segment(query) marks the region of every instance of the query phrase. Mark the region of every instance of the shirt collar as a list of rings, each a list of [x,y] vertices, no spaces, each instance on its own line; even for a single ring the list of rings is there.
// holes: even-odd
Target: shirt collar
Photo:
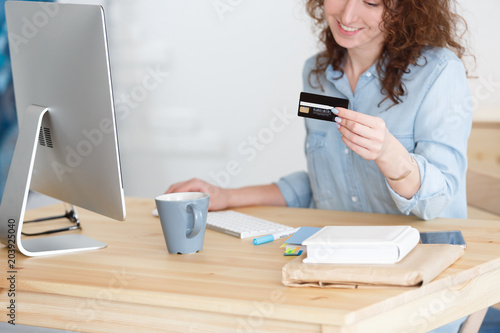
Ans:
[[[334,70],[332,64],[328,65],[325,71],[326,76],[327,80],[333,83],[334,81],[339,79],[343,75],[340,71],[336,70]],[[361,77],[365,77],[369,78],[373,76],[374,77],[378,79],[379,77],[376,66],[378,66],[376,62],[370,66],[361,76]]]

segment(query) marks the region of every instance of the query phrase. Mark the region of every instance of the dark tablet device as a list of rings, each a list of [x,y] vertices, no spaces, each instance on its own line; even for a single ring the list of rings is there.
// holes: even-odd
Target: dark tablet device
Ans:
[[[466,244],[462,234],[458,229],[453,231],[447,231],[425,232],[420,232],[421,244],[446,244],[459,245],[465,248]]]

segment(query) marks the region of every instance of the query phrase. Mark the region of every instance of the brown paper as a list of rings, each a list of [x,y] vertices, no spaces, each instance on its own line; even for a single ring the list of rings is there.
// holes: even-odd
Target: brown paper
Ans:
[[[304,255],[298,257],[286,264],[282,270],[282,281],[285,286],[304,287],[355,288],[385,286],[407,287],[418,286],[428,283],[463,255],[465,249],[457,245],[439,244],[418,244],[408,255],[399,262],[394,264],[325,264],[303,263]]]

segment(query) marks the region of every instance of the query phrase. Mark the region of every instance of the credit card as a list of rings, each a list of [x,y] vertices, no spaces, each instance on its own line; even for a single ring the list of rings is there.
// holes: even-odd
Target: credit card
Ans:
[[[300,92],[300,97],[298,111],[298,116],[322,120],[329,121],[334,121],[337,116],[333,113],[332,109],[335,107],[339,107],[348,108],[349,101],[346,99],[314,94],[304,92]]]

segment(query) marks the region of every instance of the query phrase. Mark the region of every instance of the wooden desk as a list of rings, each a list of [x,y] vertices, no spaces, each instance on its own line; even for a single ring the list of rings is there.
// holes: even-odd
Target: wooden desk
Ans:
[[[159,221],[151,215],[153,200],[127,199],[128,219],[124,222],[117,222],[80,210],[85,234],[109,243],[105,249],[61,256],[29,258],[17,253],[16,307],[16,323],[87,332],[270,332],[422,332],[437,327],[500,301],[500,221],[441,219],[425,222],[413,217],[269,207],[253,207],[238,209],[243,212],[293,226],[354,225],[411,225],[423,231],[461,229],[468,245],[465,255],[430,283],[420,288],[344,289],[287,288],[281,284],[281,267],[294,257],[284,257],[279,241],[258,246],[253,246],[250,239],[242,240],[207,229],[204,249],[200,253],[187,255],[171,255],[167,253]],[[7,257],[6,247],[0,250],[4,269],[0,280],[1,296],[1,320],[6,321],[6,311],[8,282],[5,277]],[[53,206],[28,213],[28,218],[48,214],[60,213],[61,206]]]

